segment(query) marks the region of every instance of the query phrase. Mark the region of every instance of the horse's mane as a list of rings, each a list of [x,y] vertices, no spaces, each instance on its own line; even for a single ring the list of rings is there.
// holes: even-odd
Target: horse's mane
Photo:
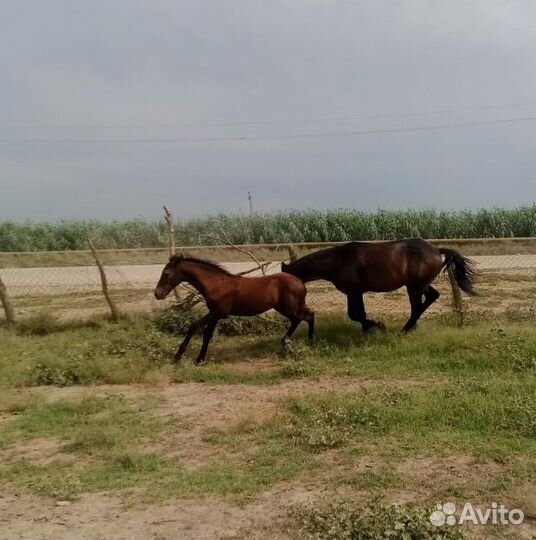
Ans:
[[[190,262],[195,263],[200,265],[223,273],[230,276],[234,275],[226,269],[219,264],[205,259],[178,254],[172,256],[169,261],[171,264],[176,265],[182,262]]]

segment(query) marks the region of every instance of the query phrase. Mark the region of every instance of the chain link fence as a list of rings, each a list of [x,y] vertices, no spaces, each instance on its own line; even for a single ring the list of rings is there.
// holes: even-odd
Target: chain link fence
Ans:
[[[109,314],[109,307],[103,294],[100,273],[90,252],[70,252],[58,253],[37,252],[22,254],[0,254],[0,289],[10,302],[14,316],[18,320],[46,312],[61,320],[86,319]],[[510,314],[533,317],[536,306],[536,251],[517,254],[474,255],[464,251],[464,255],[474,259],[478,272],[477,288],[480,295],[473,298],[464,297],[464,308],[467,313]],[[149,250],[130,250],[100,251],[99,255],[105,270],[109,295],[121,314],[147,313],[168,307],[177,301],[171,294],[165,302],[155,301],[153,291],[168,256],[166,249]],[[401,289],[388,293],[370,293],[365,295],[365,306],[371,318],[403,318],[409,314],[409,304],[405,290]],[[327,282],[308,283],[308,304],[318,313],[346,313],[346,297]],[[441,298],[430,309],[431,314],[445,314],[453,311],[451,286],[446,275],[441,272],[434,285],[441,294]],[[288,257],[287,246],[277,246],[269,253],[260,248],[256,254],[257,259],[274,261],[266,266],[267,273],[280,271],[280,261]],[[244,272],[257,266],[242,253],[236,252],[236,262],[227,251],[222,264],[234,273]],[[221,247],[203,248],[203,257],[217,261],[222,259]],[[187,288],[181,287],[180,295],[184,298],[189,292]],[[259,269],[249,275],[260,274]],[[315,244],[312,249],[330,245],[320,246]],[[303,254],[304,249],[299,249],[299,255]]]

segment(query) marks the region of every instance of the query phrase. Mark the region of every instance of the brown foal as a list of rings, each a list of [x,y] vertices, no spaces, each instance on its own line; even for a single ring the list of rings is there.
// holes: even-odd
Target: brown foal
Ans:
[[[287,273],[280,273],[259,277],[246,277],[234,275],[215,263],[201,259],[176,255],[171,258],[164,268],[154,292],[156,299],[163,299],[177,286],[182,282],[188,282],[204,297],[209,313],[192,324],[174,357],[175,363],[180,360],[196,330],[203,329],[203,342],[196,363],[201,364],[205,361],[208,345],[212,337],[218,321],[232,315],[243,316],[253,316],[274,309],[290,320],[290,326],[282,341],[291,337],[301,321],[307,321],[309,329],[308,337],[312,342],[314,334],[314,312],[306,306],[305,299],[307,290],[299,278]]]

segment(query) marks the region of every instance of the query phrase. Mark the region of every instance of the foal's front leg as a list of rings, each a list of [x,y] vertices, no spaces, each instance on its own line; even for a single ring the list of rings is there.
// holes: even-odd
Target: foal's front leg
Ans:
[[[174,362],[177,364],[185,352],[191,339],[196,331],[200,328],[204,327],[211,318],[212,315],[209,313],[191,324],[187,332],[185,337],[174,356]]]

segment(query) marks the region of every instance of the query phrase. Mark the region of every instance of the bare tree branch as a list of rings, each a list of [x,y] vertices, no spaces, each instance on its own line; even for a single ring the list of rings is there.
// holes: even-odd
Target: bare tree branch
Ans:
[[[218,233],[222,236],[210,235],[204,235],[207,237],[218,241],[227,245],[251,258],[255,263],[264,276],[265,274],[265,269],[262,263],[249,251],[236,245],[232,242],[224,231],[220,229]]]

